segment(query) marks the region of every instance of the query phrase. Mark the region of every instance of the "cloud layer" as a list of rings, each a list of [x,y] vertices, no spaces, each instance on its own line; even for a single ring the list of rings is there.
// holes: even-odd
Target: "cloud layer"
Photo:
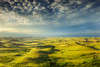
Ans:
[[[33,36],[46,36],[44,35],[51,36],[84,36],[100,36],[100,35],[98,35],[100,30],[100,1],[98,0],[0,0],[0,31],[1,33],[5,32],[9,34],[14,34],[15,32],[17,37],[20,34],[18,33],[22,34],[26,36],[28,35]],[[25,30],[29,30],[30,31],[25,31]],[[0,34],[1,36],[4,34]],[[94,32],[96,33],[93,33]]]

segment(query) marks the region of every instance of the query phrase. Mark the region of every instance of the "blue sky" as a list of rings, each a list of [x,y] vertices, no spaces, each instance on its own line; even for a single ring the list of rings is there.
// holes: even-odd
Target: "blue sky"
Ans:
[[[0,36],[29,36],[36,37],[45,36],[58,37],[56,36],[63,37],[100,37],[100,0],[0,0]]]

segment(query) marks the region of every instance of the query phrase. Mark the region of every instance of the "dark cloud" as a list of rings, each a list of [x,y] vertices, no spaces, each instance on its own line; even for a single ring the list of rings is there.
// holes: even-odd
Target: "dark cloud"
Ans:
[[[86,4],[94,3],[96,4],[92,7],[95,7],[100,6],[100,1],[98,0],[1,0],[0,3],[0,8],[1,6],[4,11],[6,7],[8,10],[8,11],[12,11],[16,12],[21,15],[26,15],[24,14],[28,15],[32,15],[32,12],[36,11],[38,13],[43,15],[44,16],[46,14],[49,16],[59,13],[63,13],[68,11],[71,10],[77,9],[78,10],[84,7]],[[68,7],[69,9],[70,10],[67,9]]]

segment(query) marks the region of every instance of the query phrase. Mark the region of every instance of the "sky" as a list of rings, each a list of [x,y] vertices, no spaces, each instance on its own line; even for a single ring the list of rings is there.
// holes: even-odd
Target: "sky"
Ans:
[[[15,36],[24,37],[100,37],[100,0],[0,0],[0,36],[7,37]]]

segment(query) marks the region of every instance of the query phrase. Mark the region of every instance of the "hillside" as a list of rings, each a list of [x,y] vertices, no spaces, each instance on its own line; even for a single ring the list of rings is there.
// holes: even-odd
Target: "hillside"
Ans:
[[[27,38],[21,37],[23,38],[19,37],[21,38],[0,38],[0,67],[99,67],[100,65],[100,38],[98,37],[89,37],[91,38],[84,37],[80,37],[74,38],[76,37],[70,38],[71,37],[67,38],[61,38],[63,37],[55,38]]]

